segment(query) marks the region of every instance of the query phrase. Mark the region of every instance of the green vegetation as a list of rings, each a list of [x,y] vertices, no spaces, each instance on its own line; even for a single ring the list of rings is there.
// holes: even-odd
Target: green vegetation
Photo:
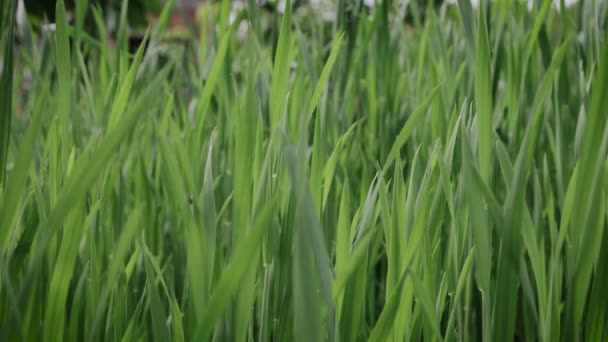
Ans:
[[[194,40],[170,41],[165,38],[174,1],[168,2],[135,54],[128,51],[128,6],[121,6],[115,39],[109,41],[103,13],[90,9],[97,30],[84,31],[81,12],[71,26],[63,0],[57,1],[55,30],[33,30],[25,23],[13,31],[15,0],[0,3],[0,278],[0,341],[53,341],[411,341],[608,341],[608,220],[608,43],[606,37],[608,6],[603,0],[586,1],[566,11],[555,11],[550,0],[538,1],[530,13],[519,1],[501,0],[475,10],[467,0],[458,0],[459,6],[421,6],[386,0],[371,9],[354,0],[336,0],[336,22],[325,22],[304,4],[292,12],[289,0],[283,14],[263,12],[252,1],[230,21],[231,1],[225,0]],[[243,40],[242,23],[252,23]],[[86,0],[78,0],[77,8],[89,8]]]

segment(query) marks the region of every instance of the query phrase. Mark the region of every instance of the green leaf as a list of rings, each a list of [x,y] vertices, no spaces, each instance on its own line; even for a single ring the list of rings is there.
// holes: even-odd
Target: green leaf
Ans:
[[[113,102],[109,115],[108,122],[108,129],[112,129],[117,125],[125,111],[133,86],[144,52],[145,45],[149,34],[147,32],[143,42],[136,53],[134,60],[125,77],[121,81],[116,97]]]
[[[441,85],[436,85],[429,93],[408,119],[395,139],[386,159],[383,169],[386,172],[398,156],[401,149],[415,129],[421,122],[427,110],[435,96],[441,88]]]
[[[333,278],[330,268],[330,261],[322,233],[321,225],[317,216],[309,186],[303,174],[303,157],[289,144],[286,149],[286,161],[295,198],[296,207],[295,228],[296,243],[295,248],[293,275],[294,297],[294,321],[295,339],[301,341],[320,340],[325,334],[321,328],[321,306],[317,290],[325,300],[325,308],[331,321],[333,314],[333,302],[331,293]]]
[[[287,102],[287,95],[289,79],[291,40],[291,0],[285,0],[285,10],[281,25],[277,46],[274,59],[270,92],[270,121],[272,129],[277,127]]]
[[[226,309],[231,297],[235,295],[239,289],[239,283],[246,270],[252,265],[251,261],[257,259],[261,250],[261,243],[264,232],[270,227],[275,204],[274,201],[270,201],[260,210],[252,227],[248,232],[246,237],[238,243],[234,250],[236,251],[229,263],[225,268],[216,284],[215,288],[211,296],[209,303],[206,307],[199,324],[195,335],[197,340],[207,340],[212,333],[215,326],[221,315]]]
[[[410,269],[408,264],[405,270],[399,278],[398,282],[396,285],[396,289],[391,296],[387,298],[386,303],[379,318],[371,332],[368,340],[372,342],[387,341],[390,335],[400,304],[404,286],[407,276],[410,275]]]
[[[155,341],[171,341],[170,333],[166,323],[167,320],[157,287],[155,279],[159,276],[162,280],[162,275],[160,272],[153,270],[152,261],[153,256],[147,251],[145,260],[146,280],[146,289],[150,310],[150,316],[152,323],[152,330]],[[147,249],[145,245],[143,249]]]
[[[331,71],[340,51],[344,35],[343,33],[339,33],[335,38],[332,44],[332,48],[329,56],[322,71],[309,103],[306,117],[308,122],[312,116],[313,113],[318,104],[322,91],[324,90],[327,84]]]
[[[72,86],[71,81],[72,77],[70,47],[68,31],[68,24],[65,6],[63,0],[58,0],[56,6],[56,24],[55,47],[57,68],[58,92],[58,104],[57,108],[58,114],[63,120],[64,124],[69,123],[71,102],[71,90]]]
[[[605,219],[599,207],[600,199],[604,197],[602,192],[605,180],[604,172],[608,139],[608,130],[606,124],[608,120],[605,109],[608,105],[608,100],[605,95],[608,90],[608,43],[605,43],[600,57],[597,78],[594,83],[591,95],[591,102],[585,126],[585,130],[580,157],[577,163],[578,171],[572,221],[572,227],[580,227],[580,232],[574,239],[575,253],[572,295],[572,323],[574,331],[580,331],[588,289],[590,283],[594,265],[599,261],[599,257],[602,237],[604,233]]]
[[[492,152],[492,143],[493,129],[492,125],[493,111],[491,61],[486,19],[483,1],[480,1],[479,18],[478,22],[479,26],[476,50],[475,75],[475,99],[477,123],[477,143],[479,154],[479,167],[482,178],[486,183],[490,183],[493,163]]]
[[[108,298],[114,287],[121,271],[124,267],[124,261],[128,254],[135,238],[141,228],[141,223],[143,212],[142,207],[133,209],[115,245],[113,252],[113,258],[108,266],[104,284],[99,303],[101,304],[95,310],[95,314],[91,331],[89,332],[88,339],[90,341],[96,340],[99,327],[103,318],[108,300]]]
[[[19,208],[19,204],[21,203],[27,189],[26,184],[28,173],[34,157],[36,142],[42,124],[43,112],[43,106],[48,95],[48,84],[44,84],[40,90],[40,94],[32,111],[32,117],[18,152],[13,173],[3,195],[4,200],[0,210],[0,249],[5,253],[9,245]]]
[[[449,316],[448,323],[446,328],[445,339],[449,340],[451,336],[454,323],[459,302],[465,287],[465,284],[469,276],[470,271],[473,261],[474,251],[474,246],[469,252],[460,272],[457,283],[456,289],[451,302],[451,308]]]
[[[476,46],[475,25],[475,21],[473,15],[473,11],[470,0],[458,0],[458,6],[465,32],[465,36],[470,50],[474,51]]]
[[[199,130],[201,131],[209,110],[210,101],[217,84],[222,71],[229,45],[232,32],[230,29],[229,31],[225,33],[221,41],[212,65],[203,87],[198,102],[197,109],[199,124]],[[198,140],[202,142],[202,139]]]
[[[16,0],[11,0],[8,4],[8,15],[6,45],[3,51],[2,60],[3,65],[0,80],[0,190],[4,187],[6,175],[6,168],[8,157],[8,149],[10,141],[12,113],[13,83],[13,78],[14,52],[13,42],[16,11]],[[4,11],[0,11],[0,16],[4,17]],[[3,32],[5,27],[0,24],[0,28]],[[3,37],[0,34],[0,39]]]

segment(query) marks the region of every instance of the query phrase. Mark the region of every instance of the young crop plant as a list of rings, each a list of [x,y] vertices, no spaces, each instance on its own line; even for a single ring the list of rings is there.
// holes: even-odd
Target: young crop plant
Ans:
[[[151,18],[140,45],[129,47],[130,25],[134,2],[121,1],[114,15],[90,0],[55,1],[53,22],[40,28],[18,10],[19,0],[0,1],[0,341],[608,341],[608,156],[608,3],[601,0],[567,2],[502,0],[471,2],[364,0],[239,2],[225,0],[203,3],[196,14],[184,13],[179,1],[169,0]],[[184,21],[176,33],[173,21],[177,12]]]

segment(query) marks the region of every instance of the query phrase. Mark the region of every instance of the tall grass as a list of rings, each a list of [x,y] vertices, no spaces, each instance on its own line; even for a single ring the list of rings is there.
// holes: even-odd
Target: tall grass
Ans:
[[[231,1],[225,0],[200,36],[177,42],[164,39],[174,2],[170,1],[136,53],[127,51],[127,6],[122,6],[116,44],[109,42],[103,14],[79,0],[76,25],[69,25],[63,0],[57,1],[55,30],[36,31],[23,22],[18,31],[30,38],[14,44],[15,1],[0,4],[1,47],[0,118],[0,340],[139,341],[322,341],[485,340],[600,341],[608,339],[608,236],[605,232],[608,200],[608,97],[608,43],[605,39],[608,7],[602,0],[588,1],[559,13],[545,0],[528,12],[524,3],[506,0],[485,2],[475,10],[468,0],[458,0],[458,6],[408,5],[386,0],[369,9],[359,1],[336,1],[336,23],[325,23],[306,6],[293,10],[288,0],[283,14],[263,12],[253,2],[230,22]],[[95,32],[83,31],[84,10],[95,18]],[[253,23],[244,40],[236,34],[241,23]]]

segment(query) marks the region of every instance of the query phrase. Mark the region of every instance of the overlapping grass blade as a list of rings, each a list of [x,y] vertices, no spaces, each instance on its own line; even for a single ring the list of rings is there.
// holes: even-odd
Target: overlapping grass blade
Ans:
[[[219,318],[226,308],[231,297],[235,295],[239,288],[239,281],[247,269],[250,265],[251,260],[255,260],[260,251],[260,246],[264,232],[271,224],[272,217],[275,204],[272,200],[266,203],[257,215],[257,217],[247,235],[235,248],[236,252],[224,270],[216,284],[215,289],[211,296],[209,303],[206,307],[197,329],[196,337],[205,340],[210,337]]]
[[[5,41],[6,46],[3,50],[2,58],[3,62],[2,72],[0,78],[0,170],[0,189],[4,187],[6,172],[6,168],[8,156],[8,149],[10,141],[11,127],[11,123],[13,114],[12,109],[13,88],[14,42],[14,31],[16,11],[16,0],[11,0],[7,6],[1,6],[3,10],[5,7],[9,10],[7,14],[8,18]],[[0,28],[3,32],[6,28],[0,24]],[[0,15],[4,17],[4,11],[0,11]],[[2,39],[2,35],[0,35],[0,40]]]
[[[579,174],[575,192],[572,227],[581,227],[575,238],[574,282],[572,292],[571,302],[573,332],[579,331],[581,321],[583,317],[586,295],[594,265],[598,260],[605,223],[601,210],[598,206],[601,202],[601,192],[597,190],[603,188],[604,178],[605,158],[607,140],[605,108],[608,104],[605,94],[608,87],[608,43],[604,45],[599,63],[598,78],[594,84],[591,96],[591,102],[585,128],[585,133],[580,158],[577,164]]]
[[[285,10],[279,33],[279,37],[275,54],[274,59],[270,92],[270,119],[271,127],[277,127],[282,115],[287,99],[290,63],[289,59],[291,52],[291,12],[292,8],[291,0],[286,0],[284,6]]]

